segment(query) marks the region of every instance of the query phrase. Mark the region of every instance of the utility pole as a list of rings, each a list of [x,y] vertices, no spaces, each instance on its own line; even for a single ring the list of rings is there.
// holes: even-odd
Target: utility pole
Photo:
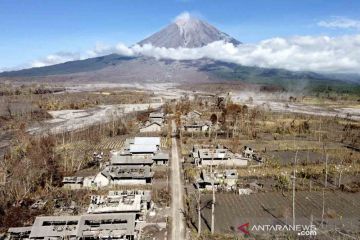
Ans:
[[[325,166],[325,178],[324,182],[325,180],[324,185],[325,189],[327,186],[327,184],[328,180],[327,182],[328,168],[327,166],[328,162],[328,155],[326,155]]]
[[[215,208],[214,210],[215,206],[215,193],[214,182],[214,178],[212,181],[212,199],[213,197],[212,204],[212,212],[211,227],[211,234],[214,234],[214,228],[215,226],[214,227],[215,223],[214,224],[215,219],[214,212]]]
[[[212,166],[213,164],[214,152],[212,156],[211,170],[212,186],[212,209],[211,226],[211,234],[214,234],[214,228],[215,222],[214,224],[215,218],[214,214],[215,206],[215,194],[214,179],[214,175]]]
[[[338,186],[340,189],[341,186],[341,182],[342,172],[343,170],[341,165],[341,168],[339,174]]]
[[[293,222],[293,227],[295,227],[296,219],[295,212],[296,214],[295,207],[295,197],[296,181],[296,169],[297,157],[298,151],[297,149],[295,156],[294,162],[293,177],[292,175],[293,181],[292,198],[292,208],[293,214],[292,212]]]
[[[198,187],[198,237],[200,237],[201,233],[201,192],[199,186]]]
[[[324,192],[324,188],[323,188],[322,203],[322,212],[321,223],[321,227],[323,227],[324,217],[325,203]]]

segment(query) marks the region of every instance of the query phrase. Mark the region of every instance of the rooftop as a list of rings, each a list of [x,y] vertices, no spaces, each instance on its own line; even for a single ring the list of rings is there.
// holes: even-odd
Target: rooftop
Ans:
[[[155,145],[160,146],[160,137],[135,137],[134,139],[134,143],[132,144],[137,145]]]
[[[107,196],[101,196],[99,195],[91,196],[91,202],[88,209],[88,213],[105,213],[128,212],[139,212],[146,209],[147,204],[145,204],[151,200],[151,195],[150,191],[144,191],[138,190],[140,191],[110,191]]]
[[[139,157],[135,156],[119,155],[112,155],[110,161],[111,164],[114,165],[149,165],[153,164],[153,159],[149,158]]]
[[[37,217],[31,229],[30,238],[34,238],[71,237],[110,237],[121,237],[125,235],[135,235],[135,213],[121,213],[119,214],[90,214],[78,216],[53,216]]]
[[[160,112],[153,112],[149,114],[149,117],[152,118],[163,118],[164,117],[164,113]]]
[[[149,178],[153,177],[154,173],[155,172],[152,172],[149,166],[144,166],[144,167],[136,165],[134,166],[109,166],[107,167],[101,172],[105,177],[109,177],[113,179],[119,179],[124,178],[129,179],[138,179]]]
[[[154,153],[158,151],[158,149],[157,145],[141,144],[131,144],[130,147],[129,152],[132,153]]]
[[[167,159],[168,161],[169,157],[169,153],[161,152],[159,152],[155,154],[152,159],[155,160],[160,160]]]
[[[197,154],[196,152],[197,157],[202,158],[200,159],[205,159],[209,160],[214,159],[214,160],[219,159],[224,159],[229,157],[229,150],[227,149],[198,149]]]

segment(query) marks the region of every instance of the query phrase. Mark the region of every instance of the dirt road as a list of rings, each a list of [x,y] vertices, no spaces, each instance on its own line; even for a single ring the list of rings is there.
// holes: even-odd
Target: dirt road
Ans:
[[[184,210],[183,201],[183,187],[180,175],[180,161],[178,153],[177,142],[176,137],[172,137],[172,148],[171,171],[171,187],[172,209],[171,213],[172,219],[172,224],[171,239],[176,240],[180,240],[184,239],[185,229],[183,216],[182,211]],[[172,132],[176,131],[176,125],[174,119],[172,122]]]

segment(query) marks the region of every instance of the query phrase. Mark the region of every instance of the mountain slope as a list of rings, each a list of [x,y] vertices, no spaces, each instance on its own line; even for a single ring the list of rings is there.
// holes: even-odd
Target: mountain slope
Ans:
[[[143,40],[138,43],[139,45],[150,44],[157,47],[174,48],[184,47],[185,48],[193,48],[202,47],[212,42],[219,41],[223,41],[231,43],[235,45],[241,44],[239,41],[220,31],[208,23],[193,17],[187,14],[185,14],[177,19],[172,23],[168,26],[158,32]]]
[[[2,79],[24,82],[40,82],[75,83],[130,83],[134,84],[151,83],[195,83],[218,82],[241,82],[253,85],[270,86],[280,89],[294,91],[325,92],[329,90],[344,93],[351,93],[360,94],[360,84],[335,79],[328,76],[311,72],[294,72],[281,69],[270,69],[237,65],[237,64],[230,63],[208,59],[188,60],[177,61],[168,59],[160,60],[150,57],[139,56],[137,57],[125,57],[115,54],[84,60],[74,61],[46,67],[28,69],[19,71],[0,73],[0,83]]]
[[[104,56],[98,57],[81,60],[65,62],[66,63],[57,64],[43,67],[39,67],[26,69],[15,71],[8,71],[0,73],[0,77],[25,77],[48,76],[52,75],[73,74],[83,72],[96,71],[104,68],[110,66],[116,65],[122,62],[127,61],[133,59],[132,57],[121,56],[117,54],[112,54]]]

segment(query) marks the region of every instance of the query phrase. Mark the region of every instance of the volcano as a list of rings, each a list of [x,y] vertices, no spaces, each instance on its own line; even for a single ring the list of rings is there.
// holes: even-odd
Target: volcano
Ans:
[[[348,81],[342,75],[336,76],[307,72],[297,72],[280,69],[262,68],[251,66],[244,66],[232,63],[206,58],[187,60],[178,60],[162,58],[157,58],[153,56],[137,54],[125,56],[114,53],[108,55],[85,59],[66,62],[53,65],[0,73],[0,81],[18,81],[67,83],[71,82],[80,83],[135,83],[193,83],[237,81],[249,84],[277,86],[286,89],[297,89],[304,86],[314,86],[314,88],[329,87],[330,82],[334,88],[338,88]],[[155,47],[175,49],[180,47],[189,49],[202,47],[217,41],[238,45],[242,43],[205,22],[186,13],[179,16],[175,20],[162,30],[139,42],[138,45],[150,44]]]
[[[208,23],[204,21],[194,17],[187,13],[183,13],[178,17],[169,25],[163,29],[138,43],[139,45],[150,44],[157,47],[172,48],[177,48],[181,47],[186,48],[195,48],[202,47],[210,43],[217,41],[222,41],[236,45],[240,44],[241,42],[233,38],[227,34],[218,30],[218,29]]]

